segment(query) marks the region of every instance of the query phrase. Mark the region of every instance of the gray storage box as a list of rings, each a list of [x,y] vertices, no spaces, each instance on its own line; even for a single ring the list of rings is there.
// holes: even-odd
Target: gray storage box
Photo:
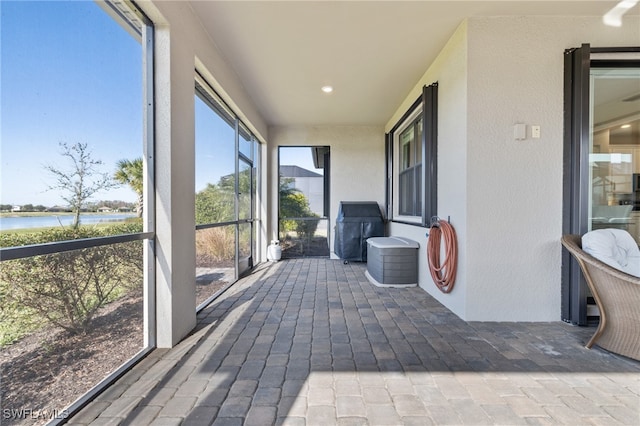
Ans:
[[[409,239],[401,237],[375,237],[367,239],[368,249],[367,270],[365,274],[371,283],[377,286],[384,287],[410,287],[417,286],[418,280],[418,253],[419,243]]]

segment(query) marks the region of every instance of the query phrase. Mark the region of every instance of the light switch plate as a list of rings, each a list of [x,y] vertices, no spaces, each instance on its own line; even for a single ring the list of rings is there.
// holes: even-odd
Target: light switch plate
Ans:
[[[539,125],[532,125],[531,128],[532,138],[536,138],[534,139],[540,138],[541,129]]]

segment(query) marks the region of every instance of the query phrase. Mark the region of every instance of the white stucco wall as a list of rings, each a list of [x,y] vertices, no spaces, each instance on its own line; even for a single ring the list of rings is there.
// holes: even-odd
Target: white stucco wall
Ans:
[[[156,324],[157,347],[173,347],[196,326],[195,306],[195,187],[194,72],[196,67],[235,110],[262,141],[267,132],[267,126],[251,102],[236,74],[225,62],[189,7],[179,2],[142,2],[140,6],[155,24],[156,37],[155,58],[155,85],[156,137],[155,156],[156,178]]]
[[[438,216],[445,219],[449,218],[458,235],[459,251],[457,278],[453,291],[448,294],[441,293],[431,279],[426,258],[427,229],[420,227],[391,222],[389,227],[390,235],[407,237],[419,242],[419,285],[459,316],[464,319],[467,294],[467,268],[466,264],[467,214],[468,208],[466,200],[469,189],[467,178],[467,65],[467,25],[463,22],[442,50],[438,57],[419,81],[387,124],[386,131],[390,130],[420,94],[423,86],[438,82]]]
[[[563,115],[563,51],[589,42],[593,47],[631,46],[640,44],[640,21],[626,18],[623,28],[606,27],[600,17],[514,17],[508,18],[472,18],[468,25],[468,159],[468,198],[468,298],[466,318],[476,320],[556,321],[560,319],[561,235],[562,231]],[[527,140],[514,141],[513,125],[517,122],[528,124]],[[529,125],[541,125],[541,139],[531,139]]]
[[[330,174],[330,216],[329,229],[331,234],[330,249],[333,254],[335,219],[340,201],[376,201],[383,207],[385,200],[385,176],[384,131],[382,127],[372,126],[319,126],[289,127],[275,126],[269,128],[268,160],[269,174],[268,178],[269,220],[268,234],[271,239],[277,239],[278,197],[278,146],[329,146],[331,159]]]
[[[296,177],[293,183],[293,187],[297,189],[306,196],[309,204],[309,209],[316,214],[320,216],[323,216],[324,192],[324,177]]]
[[[563,54],[565,49],[588,43],[595,47],[631,46],[640,44],[640,20],[626,17],[623,28],[605,27],[599,17],[487,17],[470,19],[460,26],[441,53],[387,124],[389,130],[418,95],[423,84],[439,80],[438,211],[440,218],[450,216],[458,234],[460,255],[457,281],[453,293],[441,295],[432,282],[423,259],[420,264],[421,286],[465,320],[518,321],[560,321],[560,285],[561,247],[559,241],[562,232]],[[391,234],[410,236],[424,244],[423,229],[399,224],[391,224]],[[527,124],[527,140],[514,141],[513,125],[518,122]],[[541,139],[531,139],[529,125],[541,125]]]

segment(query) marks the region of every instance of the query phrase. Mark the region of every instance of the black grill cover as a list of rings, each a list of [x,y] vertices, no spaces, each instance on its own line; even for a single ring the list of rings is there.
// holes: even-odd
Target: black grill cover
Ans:
[[[346,260],[361,261],[367,261],[367,245],[366,240],[371,237],[379,237],[384,236],[385,230],[383,217],[380,208],[376,202],[353,202],[341,201],[336,220],[336,232],[334,246],[335,254],[342,259]]]

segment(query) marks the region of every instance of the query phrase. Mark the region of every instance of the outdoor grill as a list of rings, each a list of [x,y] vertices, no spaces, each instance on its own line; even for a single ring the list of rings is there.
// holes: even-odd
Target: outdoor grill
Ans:
[[[367,261],[367,239],[371,237],[382,237],[385,233],[385,226],[384,221],[380,207],[376,202],[354,202],[342,201],[340,204],[336,221],[334,250],[336,255],[344,260],[363,261]]]

